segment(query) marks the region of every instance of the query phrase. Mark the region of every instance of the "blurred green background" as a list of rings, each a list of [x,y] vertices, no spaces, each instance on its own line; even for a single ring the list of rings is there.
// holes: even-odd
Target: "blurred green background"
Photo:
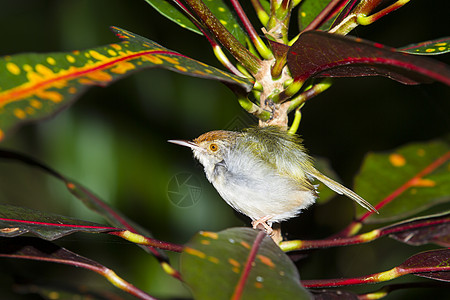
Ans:
[[[220,83],[188,77],[160,69],[151,69],[137,73],[106,88],[93,87],[73,105],[49,120],[21,127],[3,143],[2,147],[18,150],[34,157],[88,187],[103,199],[152,232],[159,239],[182,244],[199,230],[217,231],[233,226],[248,226],[248,221],[238,216],[223,202],[204,176],[201,166],[194,161],[189,150],[165,142],[169,139],[190,139],[213,129],[234,129],[252,125],[256,122],[240,108],[232,92]],[[337,79],[331,89],[310,101],[304,108],[299,132],[311,154],[328,159],[343,183],[350,186],[366,152],[385,151],[409,142],[430,140],[447,134],[450,126],[450,89],[439,83],[416,86],[405,86],[384,78]],[[158,14],[143,0],[47,0],[1,0],[0,5],[0,55],[30,52],[52,52],[89,48],[118,41],[107,27],[115,25],[151,39],[166,47],[220,68],[204,38],[177,26]],[[95,260],[115,270],[118,274],[154,296],[163,298],[190,297],[187,289],[162,271],[154,259],[135,246],[113,237],[75,234],[56,241],[60,245]],[[68,193],[60,182],[28,167],[17,164],[0,162],[0,202],[22,206],[98,222],[103,220],[89,211]],[[431,247],[416,248],[385,239],[373,244],[314,252],[310,259],[299,261],[301,276],[306,279],[356,276],[390,269],[414,253]],[[373,25],[355,30],[352,35],[397,47],[448,35],[448,10],[444,9],[445,0],[435,1],[415,1]],[[50,264],[0,259],[0,299],[33,299],[30,295],[12,295],[13,282],[26,283],[32,279],[47,282],[82,284],[90,288],[117,291],[101,277],[88,271]],[[341,197],[326,204],[314,206],[298,218],[283,225],[289,238],[309,239],[326,237],[344,227],[352,219],[352,202]],[[173,204],[174,179],[184,178],[187,173],[198,197],[194,206]],[[407,292],[395,292],[390,298],[412,296]],[[428,290],[413,293],[420,299]],[[449,55],[438,57],[449,64]],[[187,192],[185,185],[178,190],[182,194]],[[171,255],[175,267],[178,255]],[[406,281],[416,280],[410,276]]]

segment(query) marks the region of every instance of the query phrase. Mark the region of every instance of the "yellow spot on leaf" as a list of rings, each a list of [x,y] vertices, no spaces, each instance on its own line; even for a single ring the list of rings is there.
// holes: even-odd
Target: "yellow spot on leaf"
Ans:
[[[0,141],[4,139],[4,134],[3,130],[0,129]]]
[[[160,55],[158,55],[158,57],[172,64],[177,64],[175,65],[179,64],[179,60],[174,58]]]
[[[219,262],[219,259],[215,257],[210,256],[209,255],[208,260],[216,264],[220,263]]]
[[[39,101],[35,99],[31,99],[33,100],[30,100],[30,105],[35,108],[38,109],[42,108],[42,103]]]
[[[426,49],[427,54],[428,53],[435,52],[435,49],[433,48],[428,48],[430,49]]]
[[[244,241],[241,241],[240,244],[245,247],[245,248],[250,249],[250,245]]]
[[[446,47],[439,47],[438,49],[439,51],[443,51],[446,50]]]
[[[73,190],[76,188],[74,184],[70,182],[66,184],[67,188]]]
[[[121,50],[122,48],[120,45],[116,44],[111,44],[110,46],[116,50]]]
[[[26,117],[26,113],[21,109],[16,108],[13,113],[14,113],[15,116],[20,119],[25,119]]]
[[[254,286],[259,289],[263,288],[263,284],[260,282],[256,282],[255,281]]]
[[[14,75],[19,75],[21,71],[19,67],[15,64],[11,62],[8,62],[6,65],[7,70]]]
[[[88,78],[99,81],[110,81],[112,80],[112,76],[109,74],[103,71],[98,71],[91,73],[85,75],[88,77]]]
[[[231,258],[229,258],[228,261],[232,266],[236,267],[240,267],[241,265],[239,262]]]
[[[117,54],[114,50],[110,49],[107,50],[109,51],[107,51],[110,56],[116,56]]]
[[[232,271],[238,274],[240,273],[240,268],[236,267],[234,267],[233,266]]]
[[[70,63],[74,63],[75,62],[75,58],[74,57],[70,55],[66,55],[66,60]]]
[[[47,77],[47,78],[55,74],[54,73],[52,70],[45,66],[41,64],[37,64],[36,67],[36,71],[45,77]]]
[[[176,65],[178,66],[175,66],[176,69],[183,72],[186,72],[188,70],[184,67],[180,66]]]
[[[396,167],[400,167],[405,165],[406,164],[406,160],[403,155],[398,154],[394,153],[389,156],[389,160],[392,165]]]
[[[205,258],[206,256],[206,254],[200,251],[189,247],[185,247],[184,251],[189,254],[196,256],[200,258]]]
[[[303,17],[307,16],[306,15],[306,14],[303,10],[301,13],[302,18]]]
[[[155,64],[161,64],[164,62],[161,59],[155,56],[151,55],[146,55],[142,57],[143,62],[144,61],[148,61]]]
[[[51,65],[55,65],[56,64],[56,60],[52,57],[49,57],[45,60]]]
[[[36,96],[37,96],[43,99],[49,100],[53,102],[57,103],[63,100],[63,96],[59,93],[55,91],[52,91],[40,90],[36,92]]]
[[[85,78],[81,78],[79,80],[78,78],[78,82],[81,84],[86,85],[93,85],[95,82],[92,80]]]
[[[210,241],[208,240],[201,240],[200,243],[204,245],[209,245],[210,243]]]
[[[448,44],[443,42],[441,43],[436,43],[435,46],[445,46]]]
[[[270,267],[271,268],[275,268],[275,265],[269,257],[261,255],[257,255],[257,258],[264,264]]]
[[[218,10],[221,12],[225,12],[225,9],[222,7],[218,7]]]
[[[221,24],[222,23],[224,26],[228,24],[227,23],[225,20],[219,20]]]
[[[78,90],[74,87],[70,87],[68,90],[69,93],[71,94],[75,94],[77,91]]]
[[[117,65],[110,69],[111,72],[118,74],[123,74],[130,70],[136,69],[135,68],[135,67],[132,63],[128,62],[121,62],[117,64]]]
[[[99,52],[92,50],[90,50],[89,53],[93,58],[101,61],[104,61],[108,59],[109,58],[104,55],[99,53]]]
[[[419,187],[434,187],[436,184],[436,182],[432,180],[428,179],[418,179],[414,181],[413,180],[412,186]]]
[[[23,69],[27,72],[31,72],[33,70],[31,66],[27,64],[26,63],[23,67]]]
[[[217,240],[218,238],[218,234],[214,232],[204,231],[200,233],[201,235],[205,237],[209,237],[209,238]]]

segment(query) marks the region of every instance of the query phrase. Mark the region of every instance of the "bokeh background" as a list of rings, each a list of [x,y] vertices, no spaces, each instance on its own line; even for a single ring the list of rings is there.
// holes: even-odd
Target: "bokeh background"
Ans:
[[[217,231],[234,226],[248,226],[248,221],[234,213],[220,198],[204,176],[201,166],[194,161],[189,150],[166,142],[170,139],[190,139],[213,129],[238,129],[255,124],[255,120],[242,110],[231,91],[220,83],[184,76],[161,69],[149,69],[132,75],[105,88],[93,87],[70,107],[48,120],[23,126],[2,143],[2,147],[29,154],[88,187],[102,198],[135,221],[153,232],[158,239],[183,244],[199,230]],[[439,83],[416,86],[405,86],[384,78],[337,79],[332,88],[305,105],[299,132],[312,156],[327,158],[342,182],[350,186],[366,153],[373,151],[387,151],[410,142],[431,140],[448,134],[450,123],[450,89]],[[205,39],[172,23],[157,13],[143,0],[21,0],[9,1],[1,0],[0,5],[0,55],[30,52],[68,51],[93,47],[118,41],[107,27],[115,25],[151,39],[166,47],[220,68]],[[116,238],[85,234],[76,234],[60,239],[56,243],[114,269],[118,274],[154,296],[167,299],[189,297],[189,292],[184,286],[164,273],[154,259],[135,246]],[[104,221],[85,208],[67,192],[61,183],[40,172],[18,164],[0,162],[0,203],[7,203],[98,222]],[[298,262],[301,276],[306,279],[356,276],[388,270],[420,249],[384,239],[372,244],[319,251]],[[413,1],[401,9],[371,26],[354,30],[353,35],[396,47],[449,35],[448,10],[444,9],[446,0],[432,1]],[[99,290],[111,290],[125,297],[101,277],[88,271],[52,264],[4,259],[0,259],[0,299],[41,299],[35,295],[15,295],[12,290],[33,282],[80,285]],[[298,218],[283,225],[288,238],[323,238],[343,228],[352,218],[352,202],[343,198],[336,198],[326,204],[314,206]],[[395,292],[389,299],[412,297],[423,298],[431,290],[422,289],[412,292]],[[196,204],[175,205],[177,192],[182,195],[189,193]],[[194,189],[173,182],[188,178]],[[177,267],[178,255],[171,255],[173,265]],[[395,282],[415,281],[413,276]],[[449,54],[438,58],[449,63]],[[437,295],[444,290],[436,289]]]

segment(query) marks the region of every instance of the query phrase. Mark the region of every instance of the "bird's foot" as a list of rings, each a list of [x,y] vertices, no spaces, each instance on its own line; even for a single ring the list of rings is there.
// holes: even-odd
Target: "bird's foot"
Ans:
[[[271,222],[268,222],[271,218],[272,220],[272,216],[266,216],[257,220],[252,221],[252,225],[254,229],[257,229],[264,230],[266,233],[267,234],[271,236],[273,234],[273,230],[271,226]]]

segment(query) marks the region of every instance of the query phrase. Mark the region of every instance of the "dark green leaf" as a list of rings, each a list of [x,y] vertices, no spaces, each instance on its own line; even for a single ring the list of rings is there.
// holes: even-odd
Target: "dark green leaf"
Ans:
[[[116,231],[120,231],[122,229],[104,226],[104,225],[48,213],[10,205],[0,204],[0,237],[14,237],[29,232],[34,234],[41,238],[48,240],[54,240],[76,232],[83,232],[96,233]]]
[[[450,37],[447,37],[438,39],[409,45],[398,49],[400,51],[412,54],[421,55],[437,55],[446,53],[450,52]]]
[[[240,25],[232,11],[228,7],[226,3],[222,0],[205,0],[204,2],[212,12],[220,21],[237,39],[240,43],[245,44],[247,38],[246,34]],[[201,32],[185,14],[175,7],[177,1],[153,0],[145,0],[161,14],[182,27],[190,30],[199,34],[203,34]],[[172,5],[168,2],[174,3]]]
[[[301,31],[307,27],[316,17],[331,1],[332,0],[304,0],[300,2],[300,7],[298,11],[298,16],[300,31]],[[325,25],[328,29],[330,24],[331,26],[331,21]]]
[[[355,191],[379,209],[380,215],[373,214],[368,218],[369,222],[381,222],[398,220],[415,214],[435,204],[450,201],[450,172],[448,172],[448,162],[450,158],[450,145],[445,141],[434,141],[432,142],[411,144],[397,149],[389,153],[368,154],[364,161],[361,171],[355,179]],[[365,213],[363,209],[357,208],[359,214]]]
[[[121,213],[117,211],[86,188],[83,186],[73,181],[47,166],[30,157],[14,152],[0,149],[0,158],[5,159],[18,161],[40,169],[64,182],[69,191],[78,199],[82,201],[86,206],[105,218],[108,222],[114,226],[138,233],[147,237],[152,237],[151,233],[147,230],[136,224]],[[149,246],[138,245],[146,251],[151,253],[162,261],[168,260],[164,252]]]
[[[251,90],[252,84],[248,79],[242,78],[205,64],[163,47],[147,39],[116,27],[112,27],[113,31],[124,41],[118,43],[81,51],[75,51],[63,53],[31,54],[21,54],[0,58],[0,141],[11,128],[25,122],[42,119],[59,111],[70,103],[90,86],[97,85],[104,86],[135,71],[145,68],[158,67],[167,69],[187,75],[221,81],[238,90],[247,92]]]
[[[209,232],[202,232],[196,235],[187,244],[181,258],[181,271],[183,278],[192,290],[195,299],[230,299],[245,267],[247,259],[257,235],[258,231],[248,228],[232,228],[217,233]],[[252,267],[242,295],[241,299],[310,299],[309,293],[300,285],[299,276],[293,263],[269,237],[265,237],[261,244]]]

